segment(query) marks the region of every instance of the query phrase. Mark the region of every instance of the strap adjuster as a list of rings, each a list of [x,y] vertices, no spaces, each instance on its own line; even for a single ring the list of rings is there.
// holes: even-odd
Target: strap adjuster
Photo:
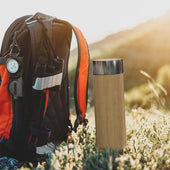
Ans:
[[[88,119],[84,118],[82,121],[82,113],[79,109],[78,113],[80,114],[78,114],[76,119],[74,123],[73,131],[77,132],[77,129],[79,125],[83,123],[85,127],[87,125],[88,121]]]

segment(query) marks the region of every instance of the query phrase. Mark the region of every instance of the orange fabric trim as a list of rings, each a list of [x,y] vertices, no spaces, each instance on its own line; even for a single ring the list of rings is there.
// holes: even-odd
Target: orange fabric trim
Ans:
[[[48,104],[49,96],[49,89],[44,89],[43,92],[46,93],[46,98],[45,105],[44,109],[43,118],[44,119],[46,112]]]
[[[86,104],[87,86],[88,77],[89,61],[89,56],[87,43],[81,31],[77,27],[73,26],[78,36],[79,42],[80,57],[79,74],[77,80],[77,97],[78,107],[79,109],[82,113],[82,120],[83,122],[86,112]]]
[[[32,136],[31,134],[28,140],[28,145],[30,143]]]
[[[38,142],[38,137],[36,137],[34,144],[36,145]]]
[[[4,137],[8,139],[9,139],[11,127],[12,127],[13,112],[12,105],[12,98],[8,91],[9,75],[8,71],[7,70],[5,65],[0,65],[0,76],[2,81],[0,87],[0,138]]]

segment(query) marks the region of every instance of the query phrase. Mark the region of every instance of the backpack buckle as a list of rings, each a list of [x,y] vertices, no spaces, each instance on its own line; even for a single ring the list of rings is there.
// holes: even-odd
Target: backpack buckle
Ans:
[[[51,19],[55,18],[53,17],[48,15],[38,12],[36,14],[31,16],[27,19],[25,21],[26,24],[30,24],[36,22],[37,22],[38,17],[40,19],[41,19],[45,20],[53,18]]]
[[[33,86],[31,87],[35,90],[41,90],[57,86],[60,86],[62,82],[63,73],[64,61],[64,60],[57,57],[55,57],[51,63],[47,64],[36,63],[35,66],[35,76],[33,82]]]

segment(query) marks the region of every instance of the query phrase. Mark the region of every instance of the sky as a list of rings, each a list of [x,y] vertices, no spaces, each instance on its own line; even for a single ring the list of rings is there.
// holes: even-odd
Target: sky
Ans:
[[[1,2],[0,9],[0,45],[1,43],[5,32],[8,27],[15,19],[24,15],[33,14],[40,12],[51,15],[60,19],[63,19],[68,21],[74,25],[80,28],[86,38],[88,43],[92,43],[100,40],[104,38],[108,35],[126,29],[131,28],[152,18],[156,18],[165,14],[166,11],[170,9],[170,0],[26,0],[6,0]],[[74,40],[73,42],[73,48],[74,46]]]

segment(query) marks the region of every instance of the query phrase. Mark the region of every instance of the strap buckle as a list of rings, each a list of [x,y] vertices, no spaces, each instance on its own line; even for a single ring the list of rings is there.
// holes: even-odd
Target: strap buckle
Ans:
[[[73,131],[77,132],[77,129],[79,125],[83,123],[84,126],[87,126],[88,122],[88,119],[86,118],[84,118],[82,122],[82,113],[79,109],[78,113],[80,114],[78,114],[76,119],[74,123]]]
[[[31,16],[27,19],[25,21],[26,24],[30,24],[34,22],[37,22],[38,17],[40,19],[46,20],[47,19],[55,18],[53,17],[48,15],[38,12],[36,14]]]

